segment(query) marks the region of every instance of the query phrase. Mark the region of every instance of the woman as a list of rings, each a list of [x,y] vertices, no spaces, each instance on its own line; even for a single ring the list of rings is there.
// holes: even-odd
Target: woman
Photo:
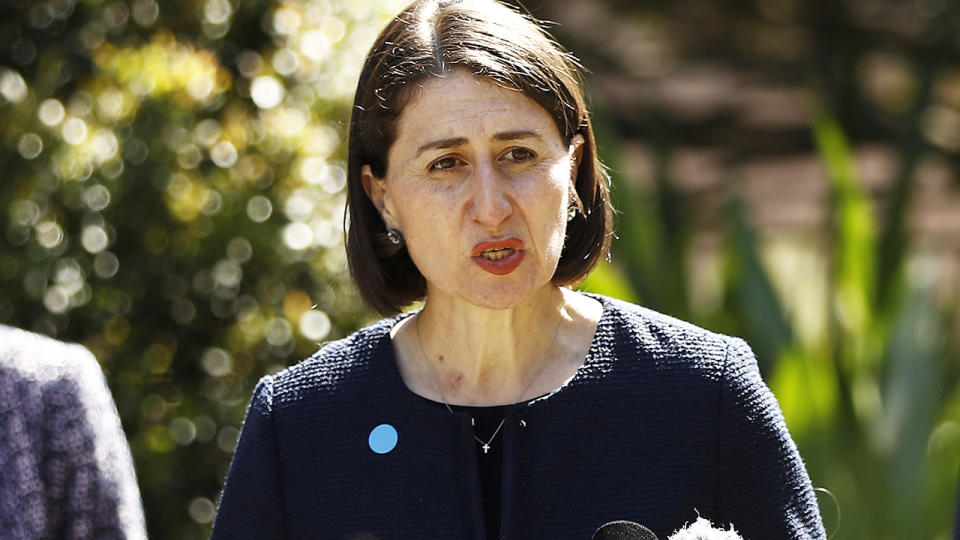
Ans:
[[[607,181],[599,161],[575,63],[530,20],[493,0],[427,0],[413,3],[383,30],[366,60],[355,99],[349,142],[348,257],[362,297],[385,316],[423,298],[424,309],[391,317],[321,349],[314,357],[258,383],[225,485],[213,538],[586,538],[603,523],[619,519],[636,520],[663,537],[700,516],[732,524],[750,539],[825,537],[810,483],[772,395],[759,378],[755,360],[746,344],[611,298],[581,294],[570,290],[606,253],[611,226]]]

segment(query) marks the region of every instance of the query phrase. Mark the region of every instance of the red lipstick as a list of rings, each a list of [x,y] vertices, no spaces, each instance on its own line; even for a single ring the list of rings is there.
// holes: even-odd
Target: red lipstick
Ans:
[[[521,263],[525,255],[524,244],[520,239],[513,237],[481,242],[476,244],[471,251],[472,260],[485,271],[497,275],[505,275],[514,271]]]

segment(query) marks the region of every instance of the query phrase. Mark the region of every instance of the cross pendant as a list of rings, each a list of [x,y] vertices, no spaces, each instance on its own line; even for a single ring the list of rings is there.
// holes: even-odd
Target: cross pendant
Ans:
[[[488,452],[490,448],[489,444],[483,444],[482,447],[483,451],[485,454],[488,453]]]

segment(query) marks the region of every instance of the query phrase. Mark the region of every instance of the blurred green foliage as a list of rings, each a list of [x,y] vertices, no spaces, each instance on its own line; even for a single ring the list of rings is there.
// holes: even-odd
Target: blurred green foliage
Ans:
[[[711,114],[661,110],[670,101],[618,98],[618,109],[596,111],[604,160],[614,170],[616,206],[621,210],[612,262],[587,279],[586,288],[611,293],[722,332],[746,337],[755,350],[763,373],[777,397],[815,485],[826,489],[818,496],[827,531],[839,539],[951,539],[960,461],[960,295],[957,285],[955,242],[932,240],[916,231],[916,219],[927,209],[915,199],[924,178],[923,164],[943,163],[945,194],[956,193],[960,182],[960,130],[951,122],[960,117],[960,42],[960,8],[950,2],[895,0],[760,0],[719,5],[686,1],[637,3],[611,0],[604,2],[612,48],[579,29],[563,35],[575,50],[587,42],[599,49],[587,63],[607,85],[632,84],[638,94],[658,78],[674,75],[673,64],[714,66],[712,83],[737,74],[757,84],[775,83],[806,98],[809,118],[799,133],[791,122],[751,125],[738,116],[755,104],[743,97],[744,110],[731,109],[729,96]],[[807,155],[815,156],[828,183],[823,224],[813,218],[803,233],[758,227],[747,199],[744,166],[753,160],[784,161]],[[710,147],[719,157],[721,211],[713,218],[722,234],[713,246],[694,225],[705,206],[684,184],[672,158],[682,147]],[[874,144],[890,156],[887,187],[865,182],[856,146]],[[630,177],[626,163],[638,140],[650,155],[649,178]],[[604,9],[550,12],[569,28],[586,19],[594,24]],[[712,95],[708,86],[684,104],[702,106]],[[790,177],[767,179],[768,184],[792,194]],[[628,43],[623,35],[641,43],[631,57],[617,55]],[[636,74],[620,75],[634,65]]]
[[[779,262],[771,256],[747,217],[741,195],[732,189],[723,216],[725,231],[720,253],[723,263],[710,270],[720,274],[719,302],[706,312],[696,309],[680,289],[690,290],[689,269],[699,258],[693,242],[683,242],[671,249],[646,247],[673,242],[659,215],[666,208],[680,216],[690,212],[691,205],[660,190],[643,197],[625,182],[616,192],[621,215],[612,260],[589,276],[583,287],[675,313],[715,330],[747,337],[758,356],[764,376],[777,398],[814,482],[828,534],[839,539],[951,538],[960,456],[960,346],[956,333],[960,304],[955,293],[942,297],[930,276],[936,274],[921,261],[908,261],[906,249],[891,264],[916,266],[887,283],[897,291],[875,296],[881,246],[876,218],[857,173],[847,139],[832,116],[822,112],[812,126],[812,136],[832,184],[831,221],[826,254],[818,268],[823,272],[777,287],[773,275]],[[804,311],[814,309],[825,323],[823,332],[804,331]],[[606,159],[616,167],[618,152],[614,145]],[[824,296],[816,297],[826,279]],[[787,308],[791,301],[807,306]]]
[[[313,353],[317,343],[344,335],[369,320],[346,275],[342,243],[345,124],[361,60],[379,27],[406,2],[365,0],[9,0],[0,7],[0,216],[0,322],[83,343],[95,353],[107,374],[133,450],[151,538],[205,538],[251,388],[258,377]],[[907,128],[893,131],[900,160],[893,196],[884,214],[875,212],[857,170],[847,132],[861,100],[849,93],[850,58],[842,53],[829,58],[807,89],[818,111],[808,133],[830,180],[829,226],[812,275],[785,286],[777,271],[784,264],[752,223],[746,202],[732,177],[720,217],[722,240],[712,260],[697,257],[690,202],[678,188],[667,164],[674,140],[658,139],[651,190],[619,178],[622,134],[598,103],[598,138],[614,174],[619,229],[612,262],[599,268],[584,285],[750,340],[816,482],[836,495],[842,515],[837,538],[948,538],[960,454],[960,346],[957,341],[958,298],[937,292],[913,254],[905,218],[919,156],[925,151],[922,119],[945,60],[936,38],[920,49],[911,92],[886,96]],[[820,502],[829,531],[838,523],[834,502],[826,495]],[[713,285],[709,310],[697,306],[705,275]],[[811,33],[835,39],[832,26],[810,26]],[[830,21],[833,8],[811,2]],[[751,10],[736,2],[732,19]],[[943,35],[939,18],[930,24],[934,35]]]
[[[344,124],[363,57],[382,23],[400,7],[398,2],[153,1],[33,0],[4,2],[0,10],[0,144],[2,231],[0,242],[0,322],[83,343],[95,353],[107,374],[133,451],[152,538],[205,538],[253,383],[261,376],[313,353],[319,341],[334,339],[356,328],[366,317],[346,274],[343,248]]]

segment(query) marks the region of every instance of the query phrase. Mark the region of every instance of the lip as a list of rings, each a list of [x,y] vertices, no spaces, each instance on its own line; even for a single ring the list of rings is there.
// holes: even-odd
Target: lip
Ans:
[[[485,241],[476,244],[471,251],[472,260],[482,269],[494,275],[505,275],[514,271],[521,263],[525,255],[523,240],[513,237],[508,238]],[[508,248],[515,250],[510,256],[497,260],[490,260],[483,257],[482,253],[490,250],[505,249]]]

